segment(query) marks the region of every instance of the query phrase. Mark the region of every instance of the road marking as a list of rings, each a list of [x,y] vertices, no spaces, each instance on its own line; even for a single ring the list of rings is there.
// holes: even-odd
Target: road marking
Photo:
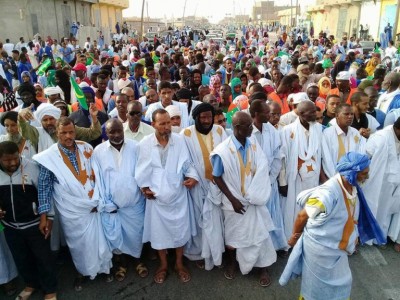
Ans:
[[[376,247],[372,246],[366,246],[368,247],[363,247],[360,252],[362,257],[367,261],[368,265],[373,266],[378,266],[387,265],[387,263],[385,259],[378,249]]]

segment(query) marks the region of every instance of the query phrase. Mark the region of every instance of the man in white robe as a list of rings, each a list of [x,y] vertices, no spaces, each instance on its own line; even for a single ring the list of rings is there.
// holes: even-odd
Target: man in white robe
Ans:
[[[333,177],[336,173],[336,166],[342,156],[351,151],[364,154],[365,152],[366,139],[355,129],[351,127],[354,117],[353,109],[350,105],[345,103],[338,106],[336,110],[336,118],[330,121],[330,127],[326,128],[323,132],[324,144],[323,142],[322,162],[325,175],[329,178]]]
[[[56,123],[61,115],[61,110],[49,103],[42,103],[34,113],[32,112],[31,108],[22,109],[18,114],[18,124],[21,135],[25,140],[29,141],[33,147],[35,152],[39,153],[46,150],[58,141],[58,138],[56,132]],[[98,138],[101,134],[101,125],[97,118],[98,111],[96,105],[91,104],[89,108],[90,117],[92,118],[92,123],[91,128],[75,127],[76,139],[88,142]],[[60,246],[65,246],[65,238],[60,226],[59,215],[56,208],[53,225],[53,231],[51,237],[51,247],[52,251],[60,251]],[[40,127],[35,127],[28,123],[30,120],[35,120],[43,126]]]
[[[229,260],[224,275],[227,280],[235,278],[236,261],[238,261],[242,274],[247,274],[255,267],[261,268],[259,283],[262,287],[270,286],[271,280],[266,269],[276,261],[276,253],[269,232],[273,230],[273,223],[266,205],[271,192],[268,162],[259,144],[249,141],[253,129],[252,120],[248,114],[243,112],[237,112],[234,116],[232,124],[234,129],[234,134],[217,146],[211,154],[211,160],[213,167],[213,175],[214,181],[222,192],[222,208],[224,215],[224,223],[225,243]]]
[[[105,238],[101,222],[100,215],[96,212],[99,204],[99,199],[97,195],[93,196],[95,187],[94,176],[91,162],[92,148],[89,144],[79,141],[75,141],[75,128],[72,120],[66,117],[61,117],[57,123],[56,130],[58,143],[36,155],[32,158],[39,164],[40,169],[39,176],[39,199],[46,199],[51,203],[52,199],[59,213],[60,221],[75,266],[80,274],[75,281],[75,288],[78,292],[82,289],[83,276],[89,276],[93,279],[98,273],[110,273],[112,254]],[[107,281],[112,281],[112,277],[107,276]]]
[[[321,169],[322,145],[322,125],[316,122],[316,107],[314,103],[310,101],[303,101],[298,106],[299,118],[293,123],[286,126],[281,130],[282,154],[282,168],[279,177],[279,189],[282,196],[282,206],[285,234],[288,239],[291,234],[295,218],[300,210],[300,206],[296,202],[297,195],[302,191],[318,186],[319,184]]]
[[[385,235],[390,237],[391,240],[395,242],[395,250],[400,253],[400,118],[398,118],[394,124],[387,127],[371,136],[366,145],[366,153],[371,157],[370,176],[364,187],[365,195],[371,209]]]
[[[93,153],[92,159],[96,182],[96,189],[99,194],[100,203],[103,208],[101,212],[101,218],[106,238],[112,251],[117,255],[116,260],[119,264],[116,269],[115,277],[119,282],[125,279],[127,271],[127,259],[125,255],[129,255],[140,259],[142,248],[143,229],[145,205],[145,200],[138,186],[134,177],[137,157],[137,142],[130,140],[124,140],[123,124],[118,119],[110,119],[105,126],[108,141],[97,146]],[[141,277],[148,274],[147,267],[141,262],[136,268]]]
[[[206,270],[212,270],[213,266],[222,264],[222,254],[224,251],[224,245],[222,229],[222,213],[220,207],[221,203],[215,202],[212,192],[218,190],[217,186],[213,183],[212,172],[212,166],[209,158],[210,154],[222,141],[226,139],[226,134],[222,127],[218,125],[213,125],[213,121],[215,112],[214,107],[207,103],[200,103],[192,112],[195,124],[183,130],[181,133],[184,137],[193,164],[200,179],[199,184],[190,190],[190,194],[193,201],[194,215],[196,223],[196,227],[197,235],[192,237],[192,240],[185,246],[184,255],[191,260],[196,261],[196,265],[200,268],[206,268]],[[202,260],[205,259],[205,264]]]
[[[139,149],[135,175],[136,182],[147,199],[144,224],[143,242],[150,242],[152,247],[158,251],[160,263],[153,280],[160,285],[165,281],[168,269],[167,249],[174,248],[176,253],[176,261],[175,268],[181,282],[188,282],[191,278],[190,274],[183,264],[183,247],[190,240],[191,236],[196,234],[194,218],[190,212],[189,189],[196,185],[199,179],[196,171],[191,164],[190,157],[183,136],[171,132],[171,122],[168,113],[163,108],[153,112],[152,119],[152,125],[155,129],[156,133],[146,136],[139,144]]]
[[[346,300],[350,298],[352,281],[352,277],[347,256],[355,251],[359,233],[362,243],[364,234],[370,234],[368,228],[357,230],[357,220],[363,221],[362,215],[372,217],[367,207],[357,182],[361,183],[368,178],[369,167],[370,161],[366,155],[351,152],[342,157],[338,165],[338,173],[322,185],[299,194],[297,201],[302,208],[297,217],[289,243],[293,248],[286,267],[279,281],[281,285],[286,285],[291,278],[302,276],[300,299],[327,299]]]
[[[257,141],[267,158],[269,167],[269,174],[271,185],[271,194],[267,206],[274,224],[274,230],[270,232],[273,244],[275,249],[279,255],[287,256],[287,250],[289,249],[284,231],[284,226],[277,180],[281,167],[281,153],[280,149],[281,145],[280,136],[278,130],[273,127],[269,122],[270,116],[270,109],[268,104],[261,100],[255,100],[251,102],[250,110],[250,114],[254,121],[252,135],[250,139],[254,142]]]
[[[181,128],[185,128],[189,126],[189,120],[188,109],[187,104],[172,100],[173,93],[171,83],[166,81],[161,81],[158,88],[161,101],[154,103],[150,104],[146,112],[145,119],[147,121],[152,122],[152,115],[155,110],[160,109],[164,109],[170,105],[173,105],[178,107],[181,113]]]

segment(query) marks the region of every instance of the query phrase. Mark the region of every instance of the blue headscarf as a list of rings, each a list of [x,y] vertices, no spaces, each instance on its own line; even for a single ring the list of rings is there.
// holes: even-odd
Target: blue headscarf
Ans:
[[[344,177],[351,185],[356,187],[360,205],[360,211],[358,221],[358,230],[360,239],[362,244],[374,238],[379,245],[386,244],[386,238],[369,208],[362,190],[357,181],[357,174],[361,171],[365,169],[370,165],[370,161],[367,155],[354,152],[348,152],[339,161],[336,168],[340,175]]]

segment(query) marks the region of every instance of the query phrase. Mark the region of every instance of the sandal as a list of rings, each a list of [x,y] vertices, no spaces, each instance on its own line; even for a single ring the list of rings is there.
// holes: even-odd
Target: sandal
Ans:
[[[143,263],[139,263],[136,268],[136,271],[139,276],[139,277],[144,278],[146,278],[149,274],[147,266]]]
[[[266,270],[264,274],[264,272],[261,273],[259,281],[260,286],[264,287],[268,287],[271,283],[271,279],[267,271]]]
[[[117,271],[115,273],[115,277],[118,282],[122,282],[126,278],[127,268],[121,267],[119,267]]]
[[[179,270],[180,269],[175,268],[175,270],[179,279],[182,283],[186,283],[190,281],[191,280],[191,276],[189,272],[186,268],[183,267],[183,268]]]
[[[35,290],[29,291],[25,291],[25,288],[24,290],[19,293],[19,295],[14,299],[17,300],[28,300]]]
[[[15,286],[14,282],[13,280],[5,284],[4,285],[4,291],[7,296],[13,296],[17,291],[17,290]]]
[[[235,277],[235,266],[230,266],[228,265],[226,270],[224,272],[224,277],[229,280],[233,280]]]
[[[400,244],[396,243],[394,245],[394,250],[399,253],[400,253]]]
[[[156,273],[153,278],[155,283],[160,284],[164,283],[167,277],[167,269],[160,269],[156,271]]]
[[[83,283],[85,279],[85,277],[83,276],[79,276],[75,278],[74,283],[74,288],[76,292],[78,292],[82,291],[83,287]]]
[[[113,282],[114,278],[112,274],[106,274],[106,282],[109,283]]]
[[[204,260],[199,260],[195,261],[195,263],[196,267],[202,270],[206,269],[205,268],[205,264]]]

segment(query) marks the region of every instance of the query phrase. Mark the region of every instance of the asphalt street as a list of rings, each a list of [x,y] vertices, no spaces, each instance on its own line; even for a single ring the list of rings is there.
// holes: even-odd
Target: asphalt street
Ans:
[[[84,285],[84,290],[78,293],[73,290],[73,283],[75,272],[71,261],[67,261],[64,265],[59,266],[59,288],[58,299],[72,300],[81,299],[87,300],[116,299],[158,299],[162,300],[185,299],[275,299],[298,299],[300,287],[300,279],[293,280],[285,287],[280,286],[278,282],[279,277],[286,263],[286,259],[278,258],[278,261],[268,269],[273,280],[271,286],[263,288],[258,285],[258,271],[245,276],[238,273],[234,280],[228,280],[224,278],[223,269],[216,268],[211,271],[200,270],[191,262],[185,262],[192,274],[192,280],[188,283],[184,284],[179,281],[173,270],[173,265],[170,266],[169,275],[165,283],[161,285],[155,284],[152,278],[157,267],[157,262],[146,261],[151,275],[142,280],[136,273],[131,263],[126,279],[122,282],[105,283],[105,276],[99,276],[94,280],[88,280]],[[351,256],[349,260],[353,276],[352,300],[356,299],[381,300],[400,300],[400,288],[399,284],[400,272],[400,255],[394,251],[391,244],[385,250],[372,246],[361,246],[358,255]],[[34,300],[43,299],[43,295],[38,291],[30,299]],[[8,300],[15,299],[15,297],[7,297],[0,291],[0,299]],[[23,288],[22,282],[18,280],[18,290]]]

